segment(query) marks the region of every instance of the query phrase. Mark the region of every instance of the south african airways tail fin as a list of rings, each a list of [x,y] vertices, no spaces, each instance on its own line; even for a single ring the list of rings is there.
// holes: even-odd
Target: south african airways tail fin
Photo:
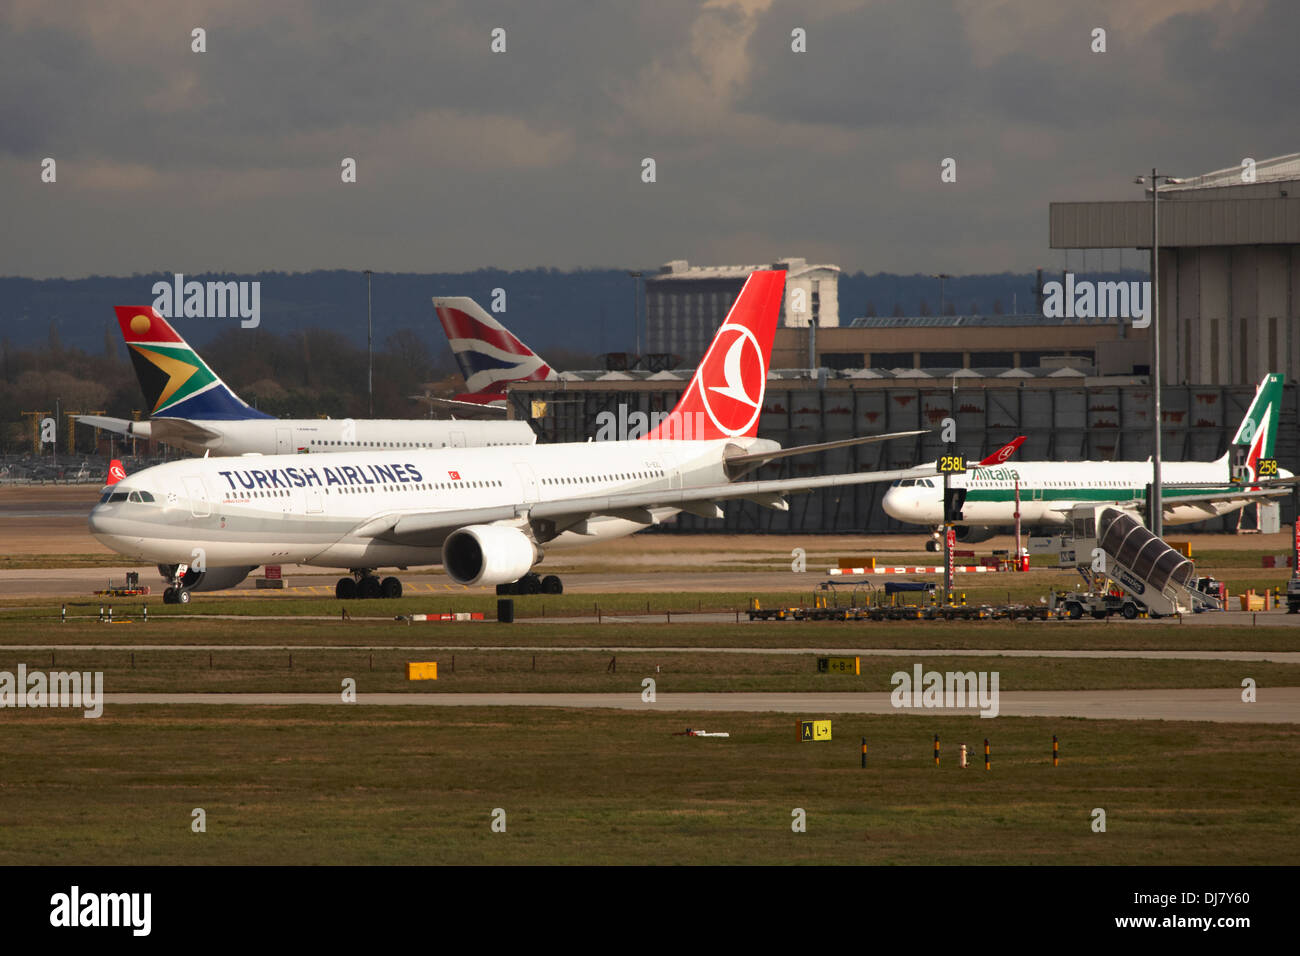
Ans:
[[[251,407],[236,395],[155,309],[149,306],[117,306],[115,310],[121,331],[152,417],[180,418],[194,420],[229,420],[266,419],[271,417]]]

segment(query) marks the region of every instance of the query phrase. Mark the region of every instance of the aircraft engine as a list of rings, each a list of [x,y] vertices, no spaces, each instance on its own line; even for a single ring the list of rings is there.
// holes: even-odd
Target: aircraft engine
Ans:
[[[541,557],[541,552],[529,537],[517,528],[487,525],[471,525],[457,530],[446,538],[443,545],[443,565],[449,577],[458,584],[471,586],[483,584],[489,586],[514,582],[524,576]]]
[[[212,567],[200,572],[193,569],[188,569],[182,579],[182,586],[189,591],[213,591],[233,588],[242,582],[257,566],[241,566]],[[157,568],[164,578],[170,581],[175,573],[177,566],[160,564]]]
[[[988,526],[958,525],[956,529],[956,539],[963,543],[975,543],[989,540],[997,533],[996,529]]]

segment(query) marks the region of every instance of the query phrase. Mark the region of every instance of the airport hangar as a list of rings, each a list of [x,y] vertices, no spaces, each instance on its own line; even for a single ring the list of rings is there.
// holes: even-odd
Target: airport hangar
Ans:
[[[581,441],[601,430],[601,413],[657,413],[671,409],[688,379],[692,367],[753,268],[788,268],[791,278],[778,327],[760,434],[785,446],[936,426],[947,416],[957,419],[959,451],[976,460],[1017,435],[1028,436],[1017,456],[1023,460],[1146,459],[1152,453],[1149,333],[1110,319],[1048,319],[1038,312],[1016,315],[869,317],[840,322],[836,267],[789,257],[754,266],[700,267],[674,260],[646,280],[647,360],[639,367],[563,373],[558,381],[511,386],[511,414],[533,419],[542,441]],[[1255,163],[1255,183],[1242,185],[1239,166],[1160,187],[1160,325],[1162,342],[1164,456],[1168,460],[1213,460],[1221,455],[1265,372],[1282,372],[1286,379],[1276,455],[1286,467],[1300,466],[1300,302],[1300,153]],[[869,486],[791,496],[789,512],[770,511],[748,502],[730,503],[722,524],[682,514],[676,530],[829,532],[905,530],[878,507],[885,488]],[[1062,250],[1151,249],[1150,198],[1123,202],[1060,202],[1050,206],[1050,246]],[[938,457],[937,431],[932,436],[863,446],[772,464],[763,476],[908,467]],[[1233,530],[1240,519],[1233,514],[1197,526],[1206,530]],[[1292,502],[1282,501],[1282,521],[1295,520]],[[1245,526],[1254,526],[1254,509],[1244,510]]]

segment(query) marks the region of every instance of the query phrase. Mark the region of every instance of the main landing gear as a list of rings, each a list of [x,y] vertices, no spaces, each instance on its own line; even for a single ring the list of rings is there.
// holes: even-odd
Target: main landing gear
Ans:
[[[496,585],[496,591],[497,595],[527,595],[544,594],[559,595],[563,593],[563,585],[561,579],[555,575],[547,575],[543,577],[531,572],[514,582]]]
[[[370,569],[353,569],[351,577],[340,578],[336,584],[335,597],[342,600],[381,598],[401,598],[403,591],[401,580],[391,576],[381,579]]]

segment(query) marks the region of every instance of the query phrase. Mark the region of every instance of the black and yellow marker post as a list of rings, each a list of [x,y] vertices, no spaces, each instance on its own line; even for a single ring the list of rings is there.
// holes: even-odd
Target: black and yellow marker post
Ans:
[[[935,766],[939,766],[940,762],[940,742],[939,735],[935,734],[933,742],[933,757]]]
[[[988,738],[984,738],[984,762],[986,771],[991,770],[990,759],[990,746]]]
[[[860,765],[862,769],[866,769],[867,751],[867,744],[865,736],[861,738],[861,752]]]
[[[1055,767],[1059,766],[1059,743],[1057,735],[1053,735],[1052,742],[1052,765]]]

